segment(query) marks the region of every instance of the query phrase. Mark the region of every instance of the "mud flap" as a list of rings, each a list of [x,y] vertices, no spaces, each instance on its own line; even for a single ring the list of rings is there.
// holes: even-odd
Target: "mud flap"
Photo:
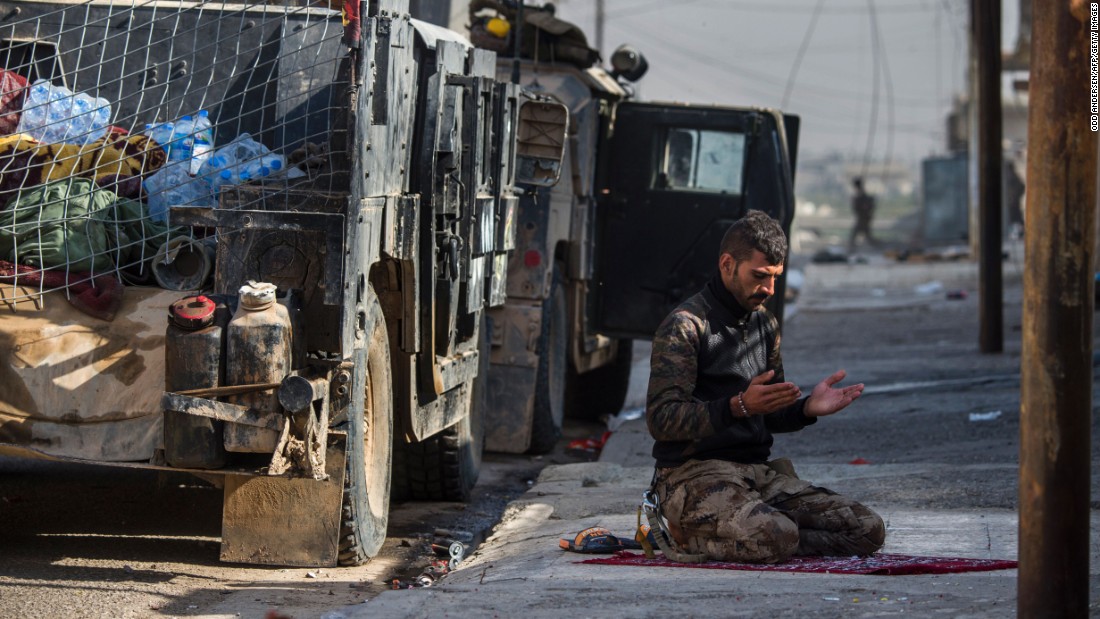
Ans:
[[[530,446],[533,417],[534,397],[537,368],[492,364],[489,373],[487,403],[483,422],[486,429],[485,442],[485,450],[494,452],[511,453],[525,453]]]
[[[227,562],[295,566],[333,567],[337,565],[346,454],[346,434],[329,432],[326,462],[327,480],[299,479],[226,475],[225,482],[220,561]]]

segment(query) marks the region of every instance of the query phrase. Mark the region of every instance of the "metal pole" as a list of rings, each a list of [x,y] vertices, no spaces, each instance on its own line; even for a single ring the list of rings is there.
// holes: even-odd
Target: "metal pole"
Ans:
[[[982,353],[998,353],[1003,351],[1002,206],[1002,169],[1001,42],[1001,11],[1000,0],[974,0],[972,14],[977,52],[979,215],[979,283],[980,349]]]
[[[605,23],[605,4],[604,0],[595,0],[595,48],[603,59],[603,50]]]
[[[1097,48],[1090,46],[1090,36],[1097,36],[1097,2],[1034,0],[1029,108],[1023,327],[1021,363],[1020,502],[1018,594],[1018,617],[1085,617],[1089,612],[1089,547],[1090,445],[1092,402],[1093,282],[1092,273],[1097,195],[1097,134],[1093,130],[1097,117],[1089,105],[1096,92],[1090,80],[1090,64],[1096,67]]]
[[[514,24],[513,53],[513,62],[511,79],[512,83],[520,84],[521,66],[522,38],[525,23],[524,10],[525,0],[518,0],[516,16],[516,23]]]

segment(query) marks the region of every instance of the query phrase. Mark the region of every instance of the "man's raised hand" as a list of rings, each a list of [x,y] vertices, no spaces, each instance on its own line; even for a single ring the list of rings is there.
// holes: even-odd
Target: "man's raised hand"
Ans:
[[[801,396],[801,392],[794,383],[787,382],[770,385],[765,384],[775,376],[775,370],[768,370],[752,379],[749,386],[741,395],[741,401],[749,415],[768,414],[794,404]],[[730,400],[730,408],[735,416],[743,416],[737,395]]]
[[[830,415],[843,409],[862,394],[864,387],[863,383],[845,387],[833,387],[846,377],[845,370],[839,370],[816,385],[805,404],[804,412],[805,416],[817,417]]]

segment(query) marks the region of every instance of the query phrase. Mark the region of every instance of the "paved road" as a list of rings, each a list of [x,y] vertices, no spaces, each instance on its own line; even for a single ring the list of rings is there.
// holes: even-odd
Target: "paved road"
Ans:
[[[887,552],[937,556],[1014,559],[1017,551],[1017,485],[1021,312],[1019,279],[1006,267],[1004,354],[978,354],[975,265],[869,265],[808,268],[800,312],[785,326],[783,345],[788,378],[806,389],[839,367],[870,386],[866,395],[850,408],[799,433],[779,436],[772,454],[792,457],[801,476],[861,500],[878,511],[887,523]],[[475,555],[436,589],[383,593],[366,604],[340,610],[347,618],[464,616],[587,617],[877,617],[898,615],[1002,618],[1016,615],[1016,570],[932,576],[863,576],[578,565],[580,557],[557,549],[557,539],[597,525],[628,536],[634,530],[638,500],[652,473],[651,442],[642,422],[633,420],[613,435],[598,464],[548,467],[531,490],[511,504],[504,521]],[[1090,548],[1091,614],[1100,616],[1100,469],[1100,442],[1093,432],[1091,539],[1080,540]],[[967,289],[967,299],[948,300],[947,291]],[[1100,422],[1099,396],[1093,403],[1093,424]],[[1100,396],[1100,381],[1094,374],[1093,394]],[[1054,610],[1061,600],[1048,600]]]

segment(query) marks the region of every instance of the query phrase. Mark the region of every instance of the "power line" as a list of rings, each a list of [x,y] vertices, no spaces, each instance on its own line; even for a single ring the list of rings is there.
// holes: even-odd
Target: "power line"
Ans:
[[[639,26],[632,26],[629,31],[615,22],[608,22],[609,26],[629,34],[642,34],[647,37],[648,45],[654,48],[667,50],[696,62],[705,57],[706,67],[720,70],[733,75],[752,80],[756,84],[774,85],[777,89],[786,82],[772,73],[750,69],[738,64],[733,64],[721,58],[716,58],[705,52],[687,47],[666,38],[662,39],[659,34],[645,27]],[[854,91],[850,89],[833,88],[818,84],[808,84],[804,82],[799,85],[802,96],[812,96],[849,102],[869,97],[871,93]],[[928,98],[901,99],[903,106],[918,108],[936,108],[945,104]],[[776,91],[764,95],[774,102],[781,97]]]
[[[807,50],[823,6],[825,0],[818,0],[806,32],[801,43],[797,54],[789,75],[782,99],[780,109],[786,109],[789,98],[799,69],[803,58]]]
[[[889,63],[889,58],[884,44],[881,30],[876,11],[873,8],[873,0],[867,0],[872,4],[871,19],[880,45],[881,65],[885,81],[887,102],[887,140],[886,153],[884,158],[886,167],[890,164],[893,153],[894,131],[895,122],[894,111],[894,96],[892,76]]]
[[[879,56],[880,48],[877,30],[874,26],[874,20],[872,16],[871,21],[871,34],[872,42],[871,46],[872,60],[872,94],[870,120],[867,139],[861,169],[861,176],[865,178],[868,167],[877,127],[879,84]],[[869,7],[873,8],[873,0],[867,0]]]

